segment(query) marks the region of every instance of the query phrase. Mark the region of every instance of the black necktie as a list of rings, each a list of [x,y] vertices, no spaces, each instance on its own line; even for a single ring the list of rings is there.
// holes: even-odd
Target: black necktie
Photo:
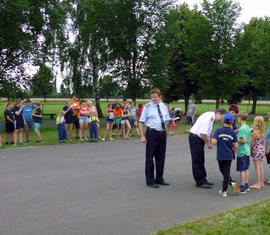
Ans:
[[[163,131],[165,129],[165,125],[163,121],[163,117],[159,107],[159,105],[157,105],[158,109],[158,111],[161,121]]]

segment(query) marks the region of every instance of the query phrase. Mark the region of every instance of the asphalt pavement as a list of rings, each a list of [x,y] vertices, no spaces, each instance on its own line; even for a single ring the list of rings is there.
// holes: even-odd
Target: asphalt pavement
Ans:
[[[146,186],[144,174],[145,146],[139,139],[88,143],[71,144],[37,147],[29,147],[9,149],[0,149],[0,204],[1,208],[0,219],[0,234],[24,235],[57,235],[61,234],[114,235],[146,235],[154,231],[202,217],[224,211],[231,208],[236,208],[269,198],[270,185],[261,190],[252,190],[246,194],[234,195],[229,190],[227,199],[217,195],[222,186],[222,176],[218,169],[218,165],[215,159],[216,149],[206,150],[206,167],[208,174],[208,180],[215,183],[212,189],[204,189],[196,188],[191,172],[191,159],[188,144],[187,135],[168,137],[166,162],[164,179],[172,185],[154,189]],[[250,184],[254,183],[256,179],[254,166],[252,162],[250,173]],[[239,182],[239,174],[235,170],[235,162],[233,162],[231,173],[232,177]],[[270,178],[270,167],[264,161],[265,176]]]

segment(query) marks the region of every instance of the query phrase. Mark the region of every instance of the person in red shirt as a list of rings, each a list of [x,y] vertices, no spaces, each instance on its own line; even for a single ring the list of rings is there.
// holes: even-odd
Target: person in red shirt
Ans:
[[[74,94],[72,98],[71,104],[73,109],[73,122],[75,126],[76,130],[76,139],[79,139],[79,132],[80,128],[79,119],[79,114],[80,104],[78,100],[77,102],[78,96]]]

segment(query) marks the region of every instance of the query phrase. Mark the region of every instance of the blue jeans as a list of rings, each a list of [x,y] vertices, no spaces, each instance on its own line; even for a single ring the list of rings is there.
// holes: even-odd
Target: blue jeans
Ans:
[[[97,140],[97,126],[96,122],[91,122],[90,127],[90,141],[93,141],[93,134],[96,142]]]
[[[58,124],[58,131],[59,143],[66,142],[67,136],[67,132],[65,126],[65,125],[63,122],[62,124]]]

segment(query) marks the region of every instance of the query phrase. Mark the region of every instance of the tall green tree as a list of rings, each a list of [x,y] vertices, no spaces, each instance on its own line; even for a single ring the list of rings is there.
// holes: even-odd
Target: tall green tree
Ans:
[[[30,78],[26,71],[30,65],[36,64],[34,62],[41,59],[41,50],[46,44],[46,52],[55,50],[55,41],[63,39],[63,28],[65,24],[66,16],[66,7],[68,7],[68,0],[61,0],[47,1],[43,0],[39,1],[29,0],[13,0],[11,1],[1,1],[0,6],[0,51],[1,55],[0,60],[0,83],[1,85],[0,94],[9,87],[9,84],[16,84],[21,87],[27,86],[27,82]]]
[[[40,68],[39,70],[34,76],[31,81],[31,89],[33,93],[33,95],[38,96],[44,96],[44,100],[46,103],[46,97],[54,92],[55,88],[54,83],[54,76],[52,73],[51,69],[46,66],[47,65],[41,64],[40,63]]]
[[[100,89],[98,81],[110,67],[112,63],[111,54],[111,50],[108,44],[109,29],[110,31],[109,23],[114,16],[111,12],[111,1],[101,0],[78,0],[74,2],[74,7],[71,13],[72,25],[72,31],[75,37],[74,42],[70,44],[62,57],[62,68],[68,67],[69,71],[68,75],[64,81],[67,86],[71,86],[70,89],[81,97],[88,91],[93,89],[95,96],[96,107],[100,118],[104,116],[100,107]]]
[[[244,74],[246,67],[247,59],[247,55],[245,47],[248,47],[248,43],[243,42],[241,35],[241,27],[238,27],[237,22],[241,9],[239,3],[229,0],[214,0],[212,4],[208,0],[204,0],[202,4],[202,11],[196,11],[192,20],[185,25],[190,34],[185,37],[188,46],[185,46],[184,51],[189,61],[186,64],[189,78],[196,80],[198,85],[203,89],[205,95],[216,100],[216,108],[219,108],[219,101],[221,97],[224,99],[228,98],[238,90],[238,87],[244,86],[246,83],[246,78]]]
[[[114,73],[122,87],[124,87],[124,97],[131,97],[134,102],[136,102],[136,98],[144,95],[146,90],[152,85],[157,86],[161,86],[166,85],[166,80],[159,74],[166,72],[158,69],[161,68],[153,63],[148,63],[148,59],[153,56],[158,57],[158,54],[155,54],[156,50],[154,49],[165,43],[157,38],[155,38],[160,30],[164,27],[165,17],[172,5],[173,1],[171,0],[163,1],[165,0],[118,0],[112,6],[115,14],[110,33],[109,42],[110,47],[112,48],[116,59],[116,65],[117,69],[115,73]],[[153,70],[150,73],[149,70]]]
[[[186,99],[185,100],[185,110],[187,110],[188,102],[191,95],[197,93],[199,89],[197,84],[197,80],[192,80],[188,75],[186,70],[185,72],[186,64],[188,61],[183,48],[188,46],[187,41],[184,36],[188,36],[189,33],[185,26],[192,19],[194,12],[188,8],[190,7],[185,3],[172,8],[166,18],[167,19],[166,24],[166,33],[172,41],[169,41],[170,49],[168,53],[170,56],[170,60],[168,66],[167,74],[168,78],[168,87],[164,93],[164,98],[166,102],[176,101],[182,98]]]
[[[118,91],[119,90],[118,87],[117,82],[113,80],[113,77],[108,75],[106,75],[101,79],[99,81],[99,85],[101,89],[100,91],[100,95],[102,96],[106,96],[108,103],[108,99],[110,95],[111,96],[115,95]]]
[[[252,95],[253,104],[251,112],[253,114],[255,114],[257,101],[260,96],[269,95],[270,85],[270,63],[269,65],[270,57],[269,53],[270,49],[270,20],[269,16],[264,18],[252,18],[249,23],[244,27],[245,31],[244,34],[250,36],[252,40],[251,48],[247,51],[249,52],[246,74],[249,78],[249,81],[243,92],[247,96]]]

